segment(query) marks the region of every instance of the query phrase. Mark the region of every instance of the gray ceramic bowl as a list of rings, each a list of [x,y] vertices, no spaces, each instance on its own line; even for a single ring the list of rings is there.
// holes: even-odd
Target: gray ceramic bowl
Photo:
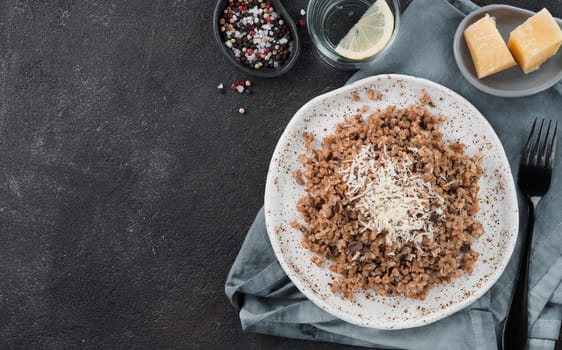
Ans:
[[[469,14],[459,25],[455,34],[453,48],[456,62],[462,74],[473,86],[486,93],[502,97],[517,97],[528,96],[548,89],[562,79],[562,49],[553,57],[541,65],[537,71],[526,75],[516,66],[482,79],[478,79],[472,59],[463,35],[464,30],[470,25],[481,18],[487,13],[496,18],[497,28],[506,42],[512,30],[534,14],[534,12],[506,5],[489,5],[481,8]],[[557,19],[558,24],[562,27],[562,21]]]

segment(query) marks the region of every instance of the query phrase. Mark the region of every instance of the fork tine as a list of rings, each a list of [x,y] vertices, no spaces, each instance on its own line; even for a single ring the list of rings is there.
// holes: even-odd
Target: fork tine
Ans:
[[[532,148],[532,166],[537,166],[538,162],[539,148],[541,136],[544,124],[545,119],[542,119],[541,122],[537,138]]]
[[[551,141],[549,140],[549,136],[551,129],[553,121],[552,120],[548,120],[548,124],[545,136],[544,141],[538,151],[539,157],[539,161],[536,166],[542,167],[546,167],[547,163],[548,154],[547,153],[547,149]]]
[[[558,125],[558,121],[556,121],[552,139],[549,146],[547,162],[546,166],[550,169],[552,169],[554,164],[556,148],[557,141]]]
[[[530,132],[528,138],[525,148],[524,159],[526,164],[529,164],[530,159],[531,147],[530,148],[531,144],[532,136],[533,136],[537,121],[537,118],[535,118]]]

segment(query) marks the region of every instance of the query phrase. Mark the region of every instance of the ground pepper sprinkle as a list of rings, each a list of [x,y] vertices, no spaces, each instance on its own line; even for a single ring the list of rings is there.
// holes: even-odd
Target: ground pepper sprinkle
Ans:
[[[263,68],[278,68],[287,62],[290,55],[291,31],[281,16],[270,3],[262,0],[231,0],[223,12],[223,16],[219,20],[220,31],[223,35],[224,44],[232,50],[236,61],[256,70]]]

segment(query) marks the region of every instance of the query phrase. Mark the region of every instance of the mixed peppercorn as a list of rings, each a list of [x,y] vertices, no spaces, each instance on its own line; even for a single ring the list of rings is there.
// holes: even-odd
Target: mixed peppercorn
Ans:
[[[278,68],[288,61],[290,54],[291,32],[289,27],[281,16],[270,3],[263,0],[230,0],[219,21],[220,30],[223,35],[224,44],[232,50],[236,61],[253,69],[270,68]]]
[[[241,94],[244,93],[248,94],[252,94],[252,92],[249,88],[254,84],[249,80],[244,80],[240,79],[235,81],[230,85],[231,90],[237,91],[237,92]],[[225,88],[223,83],[219,83],[217,86],[217,92],[221,94],[225,94]],[[244,107],[240,107],[237,111],[241,114],[245,114],[246,113],[246,109]]]

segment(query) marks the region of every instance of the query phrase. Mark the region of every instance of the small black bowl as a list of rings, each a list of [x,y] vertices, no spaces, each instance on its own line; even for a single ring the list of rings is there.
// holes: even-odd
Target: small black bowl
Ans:
[[[222,34],[220,31],[219,20],[224,10],[227,6],[228,0],[218,0],[214,11],[213,20],[213,30],[215,38],[222,52],[232,64],[236,66],[237,69],[247,74],[263,78],[271,78],[279,76],[289,71],[294,65],[301,51],[301,44],[296,25],[284,7],[279,0],[268,0],[282,17],[285,22],[290,28],[292,37],[289,46],[289,51],[290,53],[288,61],[283,65],[278,68],[273,68],[265,67],[258,69],[252,69],[236,61],[233,52],[224,44]]]

